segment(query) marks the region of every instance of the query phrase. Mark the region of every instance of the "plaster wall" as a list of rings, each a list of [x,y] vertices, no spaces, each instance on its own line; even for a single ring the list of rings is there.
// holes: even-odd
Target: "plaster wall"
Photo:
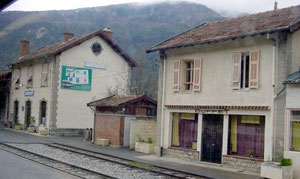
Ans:
[[[25,104],[27,100],[31,101],[31,116],[35,117],[35,126],[40,126],[40,103],[43,99],[47,102],[46,111],[46,127],[49,127],[50,117],[51,95],[52,80],[53,75],[52,70],[52,66],[55,60],[47,59],[40,59],[38,60],[30,61],[22,64],[14,65],[12,71],[12,78],[14,77],[16,68],[20,68],[21,72],[20,83],[24,85],[18,89],[15,89],[15,85],[13,82],[11,83],[10,116],[10,120],[13,121],[13,111],[14,103],[16,100],[19,101],[19,111],[18,109],[19,117],[19,122],[24,125],[25,121]],[[41,80],[42,64],[46,62],[46,60],[49,64],[48,79],[48,87],[41,87]],[[26,88],[27,80],[28,67],[29,65],[33,65],[34,69],[33,82],[33,88]],[[28,90],[34,91],[34,96],[25,96],[25,91],[30,91]]]
[[[106,97],[108,97],[108,89],[112,90],[117,89],[119,94],[125,94],[128,90],[128,79],[130,79],[130,75],[131,69],[127,62],[118,54],[104,41],[98,37],[94,37],[64,52],[58,57],[60,62],[57,68],[58,70],[58,91],[56,124],[57,128],[92,128],[93,126],[94,112],[86,106],[88,102]],[[92,76],[91,91],[85,91],[65,89],[61,89],[61,74],[62,66],[70,66],[74,67],[89,68],[84,66],[84,62],[91,62],[104,64],[108,65],[106,70],[92,68]],[[91,47],[94,42],[98,42],[102,47],[102,52],[98,55],[93,54]]]

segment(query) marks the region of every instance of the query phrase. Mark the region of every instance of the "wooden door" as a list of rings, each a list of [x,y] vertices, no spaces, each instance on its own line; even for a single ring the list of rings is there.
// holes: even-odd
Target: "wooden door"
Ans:
[[[26,101],[25,106],[25,120],[24,125],[25,123],[25,128],[23,129],[27,129],[27,126],[28,128],[30,124],[31,110],[31,101]]]
[[[206,162],[217,163],[221,163],[222,155],[222,146],[223,126],[223,116],[221,115],[203,115],[203,119],[202,140],[202,149],[201,160]]]

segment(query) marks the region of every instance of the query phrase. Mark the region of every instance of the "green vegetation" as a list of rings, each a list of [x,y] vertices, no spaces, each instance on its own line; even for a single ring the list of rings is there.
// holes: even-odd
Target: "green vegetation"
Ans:
[[[280,161],[280,166],[292,166],[292,160],[288,158],[281,158]]]

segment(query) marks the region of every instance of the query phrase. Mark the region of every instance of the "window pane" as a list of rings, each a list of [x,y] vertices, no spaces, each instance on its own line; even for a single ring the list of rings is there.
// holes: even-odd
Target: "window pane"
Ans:
[[[300,151],[300,122],[298,121],[293,121],[292,124],[292,142],[291,140],[292,146],[292,150],[295,151]]]
[[[229,154],[242,156],[249,157],[263,158],[264,154],[264,133],[265,121],[263,116],[248,116],[244,115],[244,116],[233,115],[231,116],[230,117],[230,134],[229,136],[230,140],[229,150]]]
[[[300,120],[300,111],[292,111],[291,115],[292,113],[291,119],[294,120]]]
[[[198,116],[195,114],[177,113],[173,113],[172,126],[172,146],[174,147],[187,148],[196,150],[197,146],[197,142]]]

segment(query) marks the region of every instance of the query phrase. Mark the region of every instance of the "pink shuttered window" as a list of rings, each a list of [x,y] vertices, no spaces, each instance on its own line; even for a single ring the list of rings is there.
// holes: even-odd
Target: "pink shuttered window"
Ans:
[[[46,63],[42,65],[41,80],[41,86],[48,86],[48,75],[49,67],[48,63]]]
[[[250,57],[249,74],[249,88],[256,89],[258,88],[259,69],[259,51],[251,51],[250,53]]]
[[[194,62],[194,74],[193,87],[193,91],[195,91],[200,92],[201,82],[201,69],[202,59],[195,59]]]
[[[32,88],[33,86],[33,78],[34,70],[33,66],[29,66],[28,68],[27,79],[27,86],[28,88]]]
[[[179,86],[180,80],[180,60],[176,60],[174,61],[173,70],[174,74],[173,77],[174,75],[173,84],[173,91],[178,92],[180,88],[180,84]]]
[[[241,53],[234,53],[232,57],[233,61],[232,78],[232,88],[235,89],[240,89],[241,75]]]
[[[19,89],[20,85],[21,70],[20,69],[16,69],[14,72],[14,77],[13,81],[15,88],[15,89]]]

